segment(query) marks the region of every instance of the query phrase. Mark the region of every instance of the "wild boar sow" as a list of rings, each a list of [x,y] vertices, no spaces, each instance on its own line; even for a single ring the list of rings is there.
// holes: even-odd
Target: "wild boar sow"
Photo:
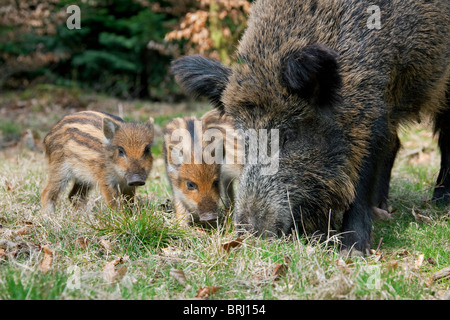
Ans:
[[[68,198],[75,204],[82,204],[92,187],[98,185],[107,203],[114,206],[113,199],[122,195],[128,200],[134,197],[137,187],[145,184],[148,175],[152,167],[151,145],[153,141],[153,119],[151,118],[144,124],[125,122],[120,118],[106,113],[90,111],[85,111],[66,116],[54,126],[44,139],[45,152],[49,162],[49,175],[48,182],[42,193],[42,203],[44,212],[50,213],[54,211],[55,203],[60,193],[70,181],[74,179],[74,184]]]
[[[296,223],[298,231],[327,233],[329,213],[344,212],[341,230],[343,249],[360,255],[368,250],[372,223],[373,207],[385,207],[391,169],[399,144],[397,129],[403,122],[418,120],[424,114],[433,116],[442,156],[441,168],[433,196],[434,200],[449,203],[450,197],[450,98],[449,80],[450,70],[450,4],[449,0],[389,1],[378,1],[379,15],[370,9],[373,2],[356,0],[339,1],[325,0],[259,0],[254,3],[246,31],[238,47],[235,66],[228,68],[216,61],[197,56],[183,57],[173,63],[172,69],[178,81],[189,93],[207,97],[221,110],[235,118],[237,126],[242,129],[279,129],[279,168],[277,174],[262,175],[262,165],[247,163],[244,167],[238,192],[235,216],[237,223],[259,234],[266,233],[283,234],[290,233]],[[371,24],[378,21],[378,28]]]

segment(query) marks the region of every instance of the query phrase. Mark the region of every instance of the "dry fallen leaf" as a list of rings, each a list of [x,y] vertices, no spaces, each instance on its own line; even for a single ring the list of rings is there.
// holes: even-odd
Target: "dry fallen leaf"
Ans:
[[[339,267],[347,268],[347,265],[345,261],[341,258],[337,260],[336,261],[336,265]]]
[[[403,250],[403,251],[397,253],[398,256],[400,257],[404,257],[410,254],[409,253],[407,250]]]
[[[424,254],[420,254],[415,262],[415,269],[418,269],[416,270],[420,269],[424,261]]]
[[[24,235],[30,233],[30,231],[31,231],[29,226],[24,226],[26,227],[23,227],[19,229],[14,232],[15,235]]]
[[[11,183],[10,183],[7,181],[5,181],[6,186],[6,190],[9,191],[13,190],[14,188]]]
[[[233,240],[229,242],[222,244],[222,249],[228,252],[233,248],[235,248],[239,247],[242,243],[243,239],[239,238],[235,239],[237,240]]]
[[[277,263],[276,267],[275,267],[273,272],[272,274],[275,278],[275,280],[277,280],[284,276],[287,272],[288,268],[287,265],[283,264]]]
[[[181,285],[185,286],[186,284],[186,279],[184,271],[179,269],[172,268],[170,271],[170,276],[171,276],[178,281]]]
[[[114,280],[117,281],[121,281],[125,275],[127,271],[127,267],[125,266],[121,266],[119,267],[118,267],[116,271],[116,275]]]
[[[396,260],[393,260],[389,261],[386,265],[387,269],[390,270],[394,270],[398,268],[398,261]]]
[[[415,218],[418,222],[422,222],[430,224],[433,223],[433,220],[430,218],[426,216],[418,214],[416,214]]]
[[[111,250],[111,245],[110,241],[105,239],[101,239],[100,242],[101,245],[107,250]]]
[[[377,262],[385,260],[384,256],[383,255],[380,251],[376,251],[378,252],[371,257],[373,262]]]
[[[119,263],[120,259],[116,259],[106,264],[103,269],[103,277],[105,280],[106,281],[110,283],[114,282],[116,275],[116,273],[115,266]]]
[[[209,287],[200,288],[197,293],[196,298],[202,298],[206,299],[210,296],[218,291],[221,287],[211,286],[207,286]]]
[[[430,224],[433,223],[433,220],[430,218],[426,216],[420,214],[416,214],[413,206],[412,211],[412,213],[414,217],[417,222],[421,222]]]
[[[286,275],[287,271],[288,271],[289,265],[291,262],[291,257],[288,255],[284,257],[284,262],[286,263],[277,263],[272,274],[272,276],[276,277],[273,279],[276,280],[277,280]]]
[[[125,274],[127,269],[123,267],[122,267],[117,270],[116,271],[116,266],[121,263],[128,261],[129,257],[125,256],[114,260],[106,264],[103,269],[103,278],[108,282],[111,284],[115,282],[116,280],[120,280]]]
[[[90,243],[88,242],[90,242],[88,238],[84,238],[82,237],[80,238],[76,238],[78,239],[74,240],[74,244],[77,246],[78,246],[82,249],[86,249],[88,244]]]
[[[44,257],[40,265],[40,269],[44,274],[48,272],[50,270],[53,259],[53,251],[47,246],[49,245],[43,245],[42,248],[44,252]]]
[[[178,257],[183,254],[183,251],[181,249],[170,246],[161,249],[164,255],[164,256],[171,257]]]

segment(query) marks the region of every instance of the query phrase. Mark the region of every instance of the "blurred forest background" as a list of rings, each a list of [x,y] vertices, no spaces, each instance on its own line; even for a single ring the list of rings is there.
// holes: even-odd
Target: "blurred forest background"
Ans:
[[[201,54],[229,64],[233,61],[233,53],[244,30],[252,0],[5,0],[0,0],[0,150],[15,146],[22,141],[35,141],[38,145],[48,130],[66,114],[85,109],[94,109],[118,114],[128,120],[145,120],[150,115],[154,116],[156,124],[162,127],[167,120],[190,111],[199,113],[210,106],[194,106],[178,87],[169,71],[171,61],[180,56],[190,54]],[[77,5],[80,10],[80,29],[69,29],[74,12],[67,10],[70,5]]]
[[[245,27],[251,1],[245,0],[87,0],[81,1],[59,0],[0,0],[0,90],[22,90],[37,84],[50,84],[87,89],[126,99],[131,98],[148,99],[160,101],[174,101],[179,97],[180,93],[168,71],[171,60],[181,55],[198,53],[221,60],[226,64],[230,63],[239,38]],[[81,15],[81,29],[69,29],[65,24],[71,14],[66,12],[66,7],[75,4],[80,7]]]

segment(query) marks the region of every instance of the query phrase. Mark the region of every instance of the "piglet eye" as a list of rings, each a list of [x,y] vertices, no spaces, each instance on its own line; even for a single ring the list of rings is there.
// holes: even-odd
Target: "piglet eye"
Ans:
[[[198,189],[197,183],[196,185],[194,182],[193,182],[189,180],[186,181],[186,185],[189,191],[190,190],[194,190]]]
[[[144,150],[144,151],[143,155],[146,156],[150,155],[151,151],[151,145],[147,145]]]
[[[126,154],[125,150],[121,147],[119,145],[118,150],[118,157],[125,157],[126,155]]]
[[[212,185],[213,188],[217,188],[219,185],[219,180],[215,180]]]

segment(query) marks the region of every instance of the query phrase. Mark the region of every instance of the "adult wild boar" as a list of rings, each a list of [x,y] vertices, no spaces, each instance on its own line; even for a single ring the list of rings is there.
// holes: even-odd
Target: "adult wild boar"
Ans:
[[[245,164],[237,194],[236,222],[258,233],[288,234],[293,228],[310,233],[327,231],[329,212],[343,211],[342,231],[342,249],[353,254],[364,254],[369,248],[373,213],[372,206],[384,206],[388,193],[390,172],[399,144],[396,131],[403,122],[418,120],[424,114],[433,116],[442,156],[442,163],[433,198],[446,203],[450,202],[450,118],[450,6],[449,0],[389,1],[377,1],[380,11],[380,28],[370,28],[372,1],[348,0],[260,0],[254,3],[246,31],[239,44],[236,64],[230,69],[216,61],[197,56],[183,57],[174,62],[172,69],[178,81],[188,93],[207,97],[221,110],[235,118],[237,127],[243,129],[279,129],[279,171],[273,175],[262,175],[262,164]]]

